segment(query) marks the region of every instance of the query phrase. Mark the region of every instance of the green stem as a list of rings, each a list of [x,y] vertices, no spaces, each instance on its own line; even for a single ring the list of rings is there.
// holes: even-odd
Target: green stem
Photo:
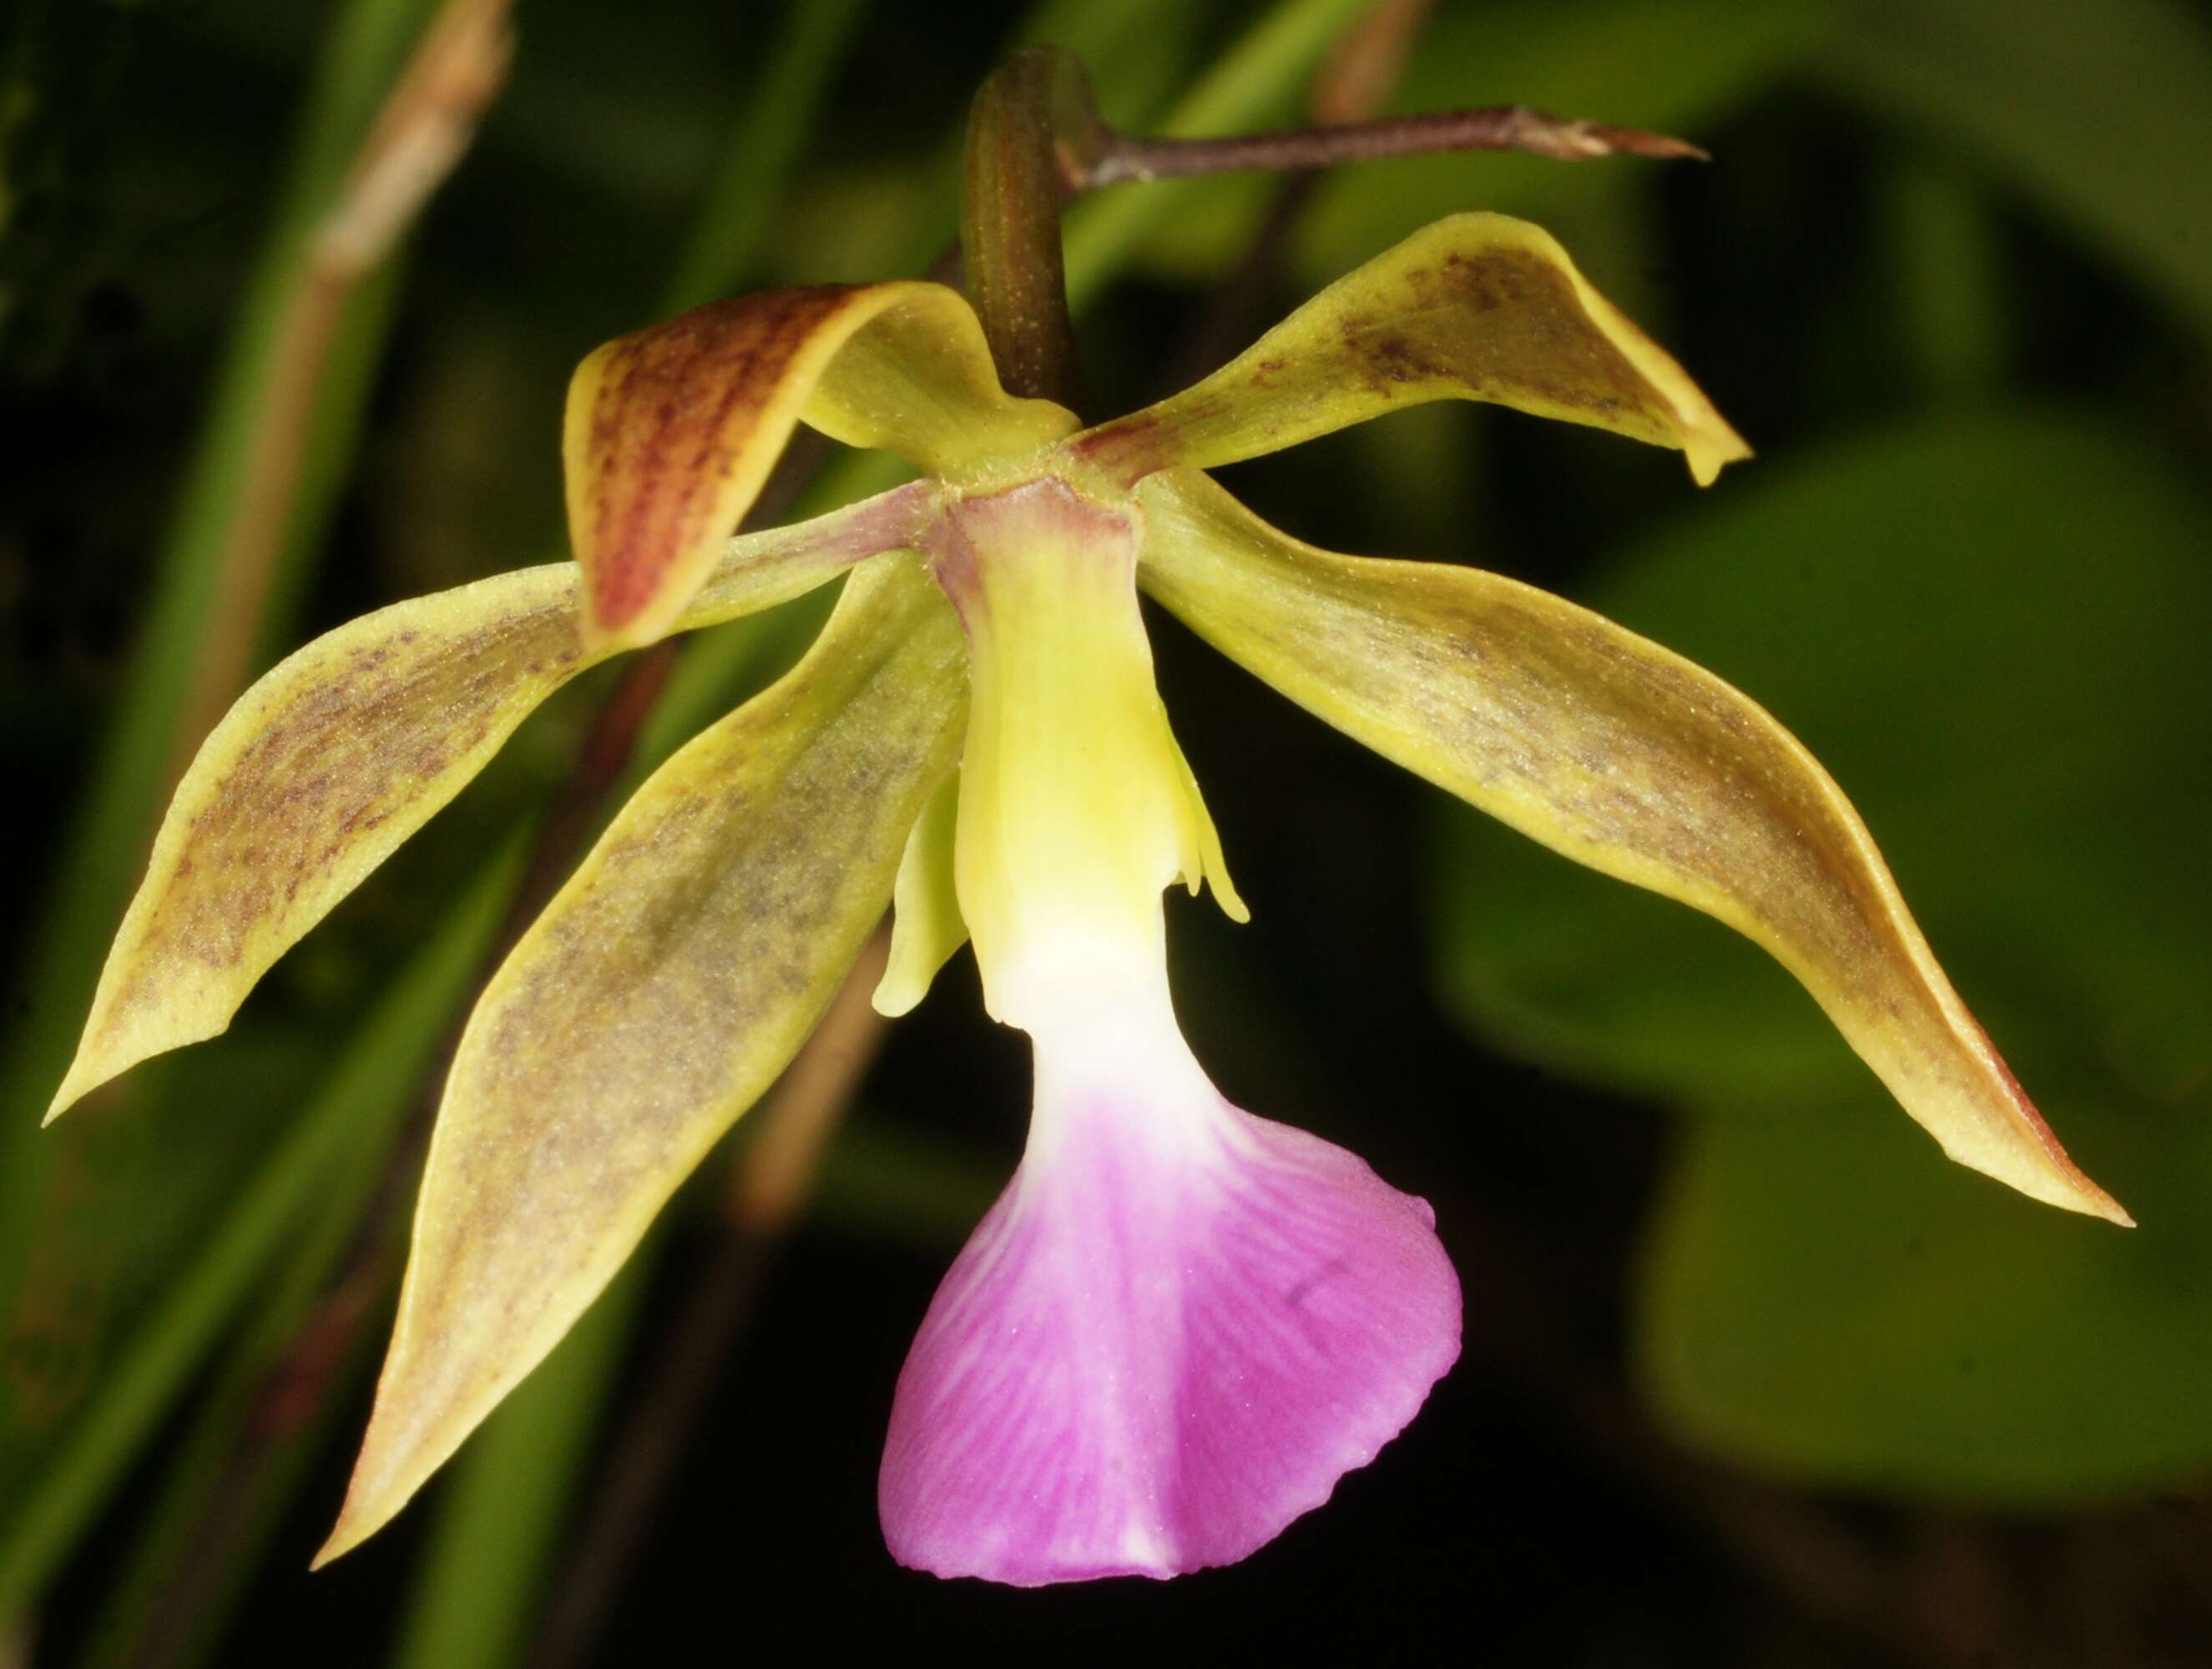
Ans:
[[[402,1120],[370,1121],[321,1179],[313,1211],[303,1212],[252,1293],[247,1318],[222,1352],[221,1363],[159,1480],[123,1574],[104,1593],[98,1625],[75,1669],[185,1669],[207,1660],[337,1418],[351,1412],[353,1381],[370,1366],[367,1332],[329,1341],[330,1355],[316,1361],[317,1387],[281,1377],[297,1355],[303,1330],[328,1326],[333,1284],[378,1201]],[[347,1302],[367,1299],[361,1283]]]
[[[661,300],[661,313],[678,313],[726,294],[756,266],[760,249],[806,142],[816,130],[818,112],[864,9],[866,0],[804,0],[790,8],[784,31],[741,103],[739,116]]]
[[[1065,186],[1054,128],[1082,75],[1066,54],[1053,47],[1029,47],[1012,55],[987,79],[971,106],[965,146],[960,237],[967,293],[983,326],[1002,384],[1012,393],[1077,405],[1080,373],[1064,286],[1060,217]]]

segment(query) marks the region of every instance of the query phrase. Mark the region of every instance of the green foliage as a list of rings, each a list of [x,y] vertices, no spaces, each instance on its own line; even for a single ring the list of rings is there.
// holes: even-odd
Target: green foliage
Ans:
[[[292,1127],[267,1156],[257,1159],[202,1244],[164,1259],[179,1271],[145,1307],[120,1350],[109,1348],[63,1420],[43,1430],[20,1414],[8,1427],[17,1480],[8,1492],[13,1512],[0,1548],[0,1615],[9,1614],[30,1598],[123,1472],[133,1453],[187,1384],[197,1364],[283,1248],[285,1235],[301,1234],[311,1213],[338,1215],[363,1207],[368,1183],[385,1158],[442,1028],[491,939],[501,894],[512,883],[512,856],[492,863],[473,897],[459,901],[446,929],[394,978],[383,1001],[365,1016],[358,1035],[331,1059],[325,1079],[295,1105]],[[121,1223],[108,1217],[108,1233],[125,1234]]]
[[[2210,1256],[2212,971],[2212,889],[2191,833],[2212,817],[2212,780],[2188,765],[2212,750],[2212,676],[2201,649],[2212,627],[2212,513],[2172,467],[2100,421],[2062,411],[1920,422],[1782,462],[1737,495],[1623,554],[1581,600],[1717,669],[1769,707],[1828,763],[1880,838],[1939,956],[2078,1158],[2129,1204],[2144,1226],[2124,1236],[2027,1210],[1939,1161],[1789,979],[1747,946],[1692,914],[1599,883],[1464,817],[1448,842],[1446,982],[1455,1004],[1483,1032],[1549,1065],[1687,1108],[1692,1132],[1648,1248],[1641,1351],[1648,1387],[1686,1433],[1729,1454],[1832,1482],[1926,1488],[2016,1501],[2115,1490],[2212,1463],[2199,1404],[2212,1300],[2180,1273]]]
[[[2062,0],[1851,0],[1852,27],[1838,33],[1813,66],[1820,81],[1935,138],[1939,148],[1963,147],[2015,197],[2103,251],[2202,331],[2212,327],[2212,241],[2192,233],[2212,207],[2212,179],[2197,161],[2212,150],[2212,33],[2203,15],[2170,0],[2104,0],[2092,7]]]

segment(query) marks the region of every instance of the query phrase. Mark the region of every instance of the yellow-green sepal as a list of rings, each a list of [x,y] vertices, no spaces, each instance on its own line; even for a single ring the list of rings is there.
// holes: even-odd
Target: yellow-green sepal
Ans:
[[[568,391],[562,440],[567,505],[573,550],[585,574],[583,631],[588,642],[621,647],[649,642],[672,628],[801,420],[852,446],[891,448],[933,473],[981,457],[1021,453],[1071,432],[1076,420],[1050,402],[1018,399],[1001,390],[974,312],[957,292],[933,282],[900,282],[871,285],[795,287],[711,303],[600,346],[578,366]]]
[[[1710,673],[1584,609],[1507,578],[1453,566],[1342,556],[1310,548],[1268,526],[1201,474],[1182,470],[1156,476],[1137,489],[1148,529],[1140,575],[1148,592],[1231,658],[1355,738],[1569,858],[1703,910],[1759,943],[1796,975],[1906,1110],[1957,1160],[2047,1203],[2126,1224],[2127,1213],[2073,1163],[1942,972],[1863,823],[1820,765],[1768,713]]]
[[[1450,398],[1489,402],[1682,451],[1698,484],[1709,484],[1724,464],[1749,456],[1749,449],[1681,367],[1589,283],[1553,237],[1534,225],[1502,215],[1470,212],[1429,226],[1322,291],[1227,366],[1172,398],[1078,436],[1071,449],[1124,482],[1173,464],[1207,468],[1279,450],[1407,405]]]
[[[503,1397],[550,1350],[625,1259],[668,1196],[790,1060],[838,988],[888,904],[906,834],[957,752],[966,697],[958,626],[915,557],[896,553],[856,572],[818,641],[791,674],[678,751],[638,792],[498,971],[471,1017],[448,1080],[427,1164],[399,1311],[368,1433],[343,1513],[318,1563],[340,1555],[387,1522]]]
[[[250,687],[204,743],[179,784],[102,972],[77,1053],[47,1115],[52,1119],[91,1089],[149,1056],[218,1035],[266,970],[483,768],[524,718],[568,680],[608,655],[579,639],[577,570],[565,563],[515,572],[393,605],[349,622],[297,651]],[[675,626],[684,631],[716,623],[800,595],[863,556],[909,540],[929,489],[915,484],[804,524],[728,542]]]

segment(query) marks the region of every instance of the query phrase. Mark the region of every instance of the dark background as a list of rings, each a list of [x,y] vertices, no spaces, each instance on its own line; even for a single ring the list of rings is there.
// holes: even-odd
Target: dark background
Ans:
[[[593,674],[534,719],[482,780],[273,973],[228,1038],[147,1068],[36,1137],[150,824],[197,645],[243,634],[246,671],[368,607],[562,554],[556,418],[568,372],[595,344],[702,292],[918,273],[952,235],[957,130],[971,88],[1016,38],[1079,46],[1121,126],[1293,122],[1352,1],[996,5],[521,4],[513,74],[402,252],[352,291],[301,417],[296,501],[253,616],[221,616],[210,587],[286,272],[431,5],[114,0],[21,7],[0,32],[1,726],[14,789],[0,1239],[0,1664],[660,1662],[852,1650],[1400,1659],[1444,1654],[1502,1664],[2138,1666],[2212,1662],[2212,879],[2206,870],[2212,612],[2212,25],[2168,0],[1445,1],[1413,38],[1390,109],[1516,102],[1683,133],[1714,153],[1706,166],[1462,157],[1370,165],[1291,197],[1263,179],[1173,188],[1118,241],[1104,197],[1070,222],[1084,353],[1103,410],[1140,404],[1217,363],[1305,294],[1442,213],[1491,207],[1535,217],[1694,373],[1760,455],[1699,495],[1673,456],[1489,410],[1426,408],[1225,473],[1272,519],[1335,549],[1477,562],[1559,590],[1714,667],[1778,713],[1853,793],[1951,974],[2078,1158],[2137,1215],[2132,1235],[2042,1209],[1944,1163],[1777,967],[1702,919],[1569,867],[1373,759],[1158,621],[1160,683],[1255,919],[1170,904],[1180,1006],[1198,1053],[1233,1100],[1339,1140],[1433,1205],[1468,1291],[1468,1350],[1409,1431],[1276,1543],[1232,1570],[1021,1593],[896,1569],[875,1530],[873,1473],[896,1369],[939,1275],[1019,1153],[1026,1050],[982,1017],[966,957],[890,1035],[787,1239],[732,1226],[719,1154],[602,1308],[396,1526],[325,1574],[302,1573],[337,1505],[391,1308],[426,1085],[480,968],[424,964],[508,833],[574,801],[574,761],[624,675]],[[815,616],[802,611],[693,645],[639,741],[639,767],[789,660]],[[641,1432],[673,1458],[662,1488],[639,1459]]]

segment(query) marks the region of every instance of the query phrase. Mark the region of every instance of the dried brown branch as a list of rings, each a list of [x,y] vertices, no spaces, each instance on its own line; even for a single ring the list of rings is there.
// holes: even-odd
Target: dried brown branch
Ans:
[[[168,775],[173,783],[245,682],[270,580],[291,520],[319,384],[349,297],[389,251],[461,156],[479,118],[503,82],[513,53],[507,0],[450,0],[429,27],[368,134],[326,213],[311,232],[280,315],[266,391],[247,444],[238,499],[217,563],[208,625],[188,690],[178,713]]]
[[[1218,138],[1188,139],[1139,138],[1111,132],[1096,155],[1085,161],[1062,151],[1063,173],[1072,191],[1088,191],[1127,180],[1152,180],[1231,172],[1321,170],[1363,161],[1474,151],[1514,151],[1571,161],[1626,155],[1657,159],[1705,159],[1707,153],[1685,141],[1640,130],[1583,119],[1559,118],[1518,106],[1457,111]]]
[[[1216,290],[1203,313],[1171,357],[1157,393],[1163,398],[1214,371],[1257,334],[1261,319],[1293,231],[1321,183],[1322,174],[1309,171],[1287,178],[1276,187],[1268,211],[1235,270]],[[1337,126],[1366,121],[1389,102],[1422,27],[1433,9],[1434,0],[1377,0],[1352,23],[1326,58],[1306,99],[1307,113],[1318,124]]]

